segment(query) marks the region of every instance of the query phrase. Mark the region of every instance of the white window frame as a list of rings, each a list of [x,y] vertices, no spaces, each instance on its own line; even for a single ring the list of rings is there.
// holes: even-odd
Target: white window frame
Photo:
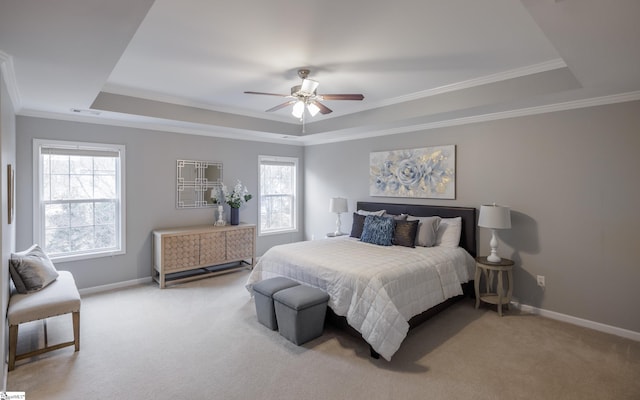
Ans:
[[[41,153],[41,148],[56,148],[87,152],[96,151],[110,151],[119,153],[116,177],[116,185],[117,195],[116,208],[120,210],[116,218],[116,246],[112,249],[91,250],[57,255],[50,255],[51,259],[57,261],[70,261],[112,256],[126,253],[126,232],[125,159],[125,146],[116,144],[94,143],[85,142],[39,139],[33,139],[33,239],[44,248],[45,244],[44,201],[42,201],[42,194],[43,186],[42,182],[43,172]]]
[[[299,193],[300,189],[299,181],[298,158],[294,157],[268,156],[261,155],[259,156],[258,171],[258,199],[259,203],[258,208],[258,236],[262,236],[298,232],[298,227]],[[292,224],[292,228],[262,230],[262,202],[263,196],[261,192],[261,184],[262,180],[261,171],[262,164],[268,164],[271,163],[275,163],[292,164],[294,171],[293,181],[295,186],[293,196]]]

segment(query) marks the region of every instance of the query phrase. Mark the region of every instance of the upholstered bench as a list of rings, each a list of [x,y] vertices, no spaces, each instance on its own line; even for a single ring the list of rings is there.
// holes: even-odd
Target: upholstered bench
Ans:
[[[259,322],[270,329],[275,331],[278,327],[274,307],[273,296],[276,292],[295,286],[299,285],[299,283],[283,277],[277,277],[275,278],[267,279],[259,282],[253,285],[256,311],[257,317]]]
[[[297,345],[303,344],[317,337],[321,336],[324,328],[324,323],[329,295],[320,289],[304,285],[299,285],[276,292],[273,296],[275,310],[279,333],[286,338]]]
[[[80,348],[80,313],[81,299],[72,274],[67,271],[58,271],[59,277],[47,286],[38,291],[25,294],[20,294],[14,291],[10,297],[7,315],[9,326],[9,371],[14,370],[16,360],[28,358],[47,352],[74,345],[77,352]],[[20,324],[43,319],[45,324],[44,348],[17,355],[17,348],[18,328]],[[46,318],[62,315],[72,312],[74,340],[56,345],[49,346],[47,337]]]

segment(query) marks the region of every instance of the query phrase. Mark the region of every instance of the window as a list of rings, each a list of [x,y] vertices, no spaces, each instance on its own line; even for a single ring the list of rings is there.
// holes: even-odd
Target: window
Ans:
[[[297,164],[298,158],[263,156],[259,156],[259,198],[260,204],[259,227],[259,234],[266,234],[292,232],[297,230]]]
[[[55,141],[34,139],[34,237],[52,259],[66,260],[106,256],[125,253],[124,223],[124,146],[118,145]]]

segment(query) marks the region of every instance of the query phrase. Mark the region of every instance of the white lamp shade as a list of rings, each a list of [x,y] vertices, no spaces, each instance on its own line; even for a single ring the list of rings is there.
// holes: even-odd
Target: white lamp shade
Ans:
[[[318,106],[313,103],[309,103],[307,106],[307,108],[309,112],[312,117],[316,116],[320,109]]]
[[[319,84],[318,82],[310,79],[303,79],[301,87],[299,91],[301,93],[304,95],[312,95],[316,90]]]
[[[494,204],[492,205],[481,205],[478,226],[493,229],[510,229],[511,227],[510,208]]]
[[[305,105],[304,102],[299,100],[294,105],[292,111],[292,115],[296,117],[297,118],[301,118],[303,114],[305,109]]]
[[[337,198],[331,198],[330,200],[330,204],[329,211],[335,213],[344,213],[348,211],[347,199],[345,198],[335,197]]]

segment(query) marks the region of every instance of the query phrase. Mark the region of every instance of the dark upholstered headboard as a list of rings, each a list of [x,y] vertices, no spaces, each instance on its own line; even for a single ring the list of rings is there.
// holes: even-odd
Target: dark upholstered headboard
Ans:
[[[434,216],[439,216],[443,218],[462,217],[462,232],[460,240],[460,246],[462,247],[474,257],[477,255],[476,234],[476,208],[466,207],[435,206],[431,205],[398,204],[371,202],[357,202],[357,210],[375,211],[384,209],[390,214],[409,214],[417,217]]]

